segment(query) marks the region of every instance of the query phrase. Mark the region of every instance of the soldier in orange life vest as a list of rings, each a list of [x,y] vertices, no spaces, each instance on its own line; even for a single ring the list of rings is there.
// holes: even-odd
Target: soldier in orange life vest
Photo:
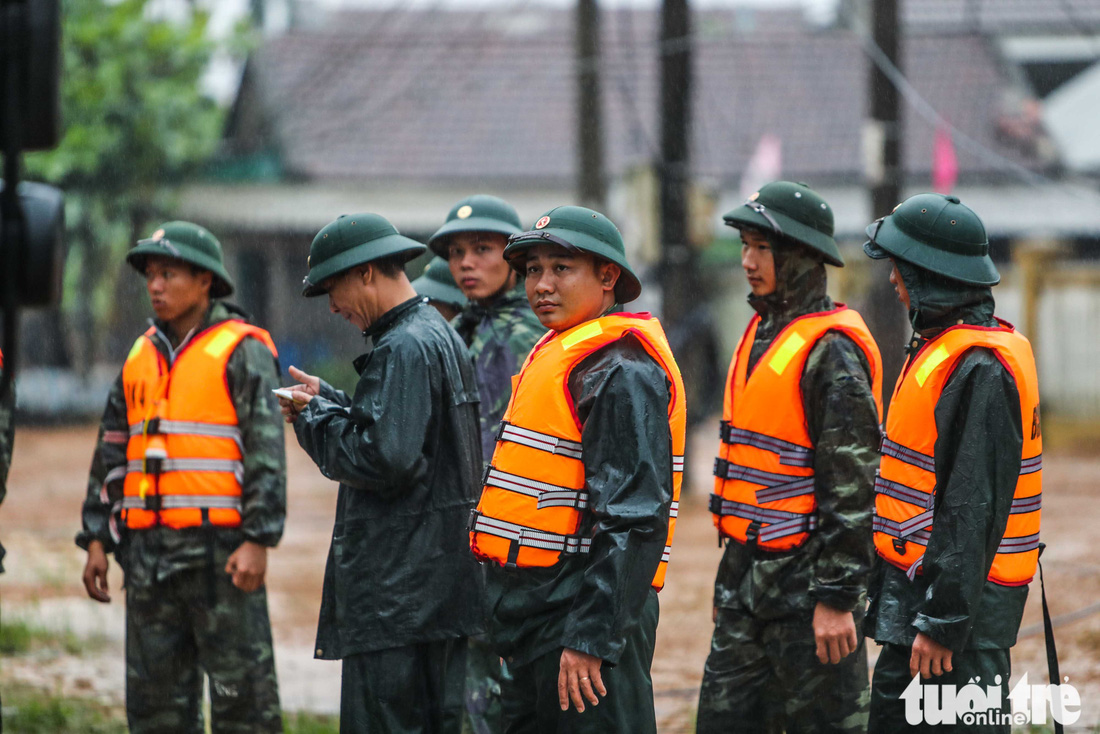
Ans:
[[[894,262],[890,277],[915,329],[890,406],[877,485],[874,541],[879,558],[871,586],[866,632],[883,646],[873,677],[870,731],[884,733],[911,730],[1006,732],[1010,725],[909,727],[906,723],[905,704],[899,697],[917,674],[935,683],[962,686],[977,678],[982,686],[1009,685],[1010,657],[1038,557],[1042,450],[1036,370],[1029,342],[1009,324],[995,317],[991,286],[999,283],[982,220],[955,197],[924,193],[907,199],[889,215],[868,227],[867,255]]]
[[[621,234],[605,216],[583,207],[562,206],[540,216],[532,230],[511,236],[504,256],[523,277],[529,304],[549,332],[537,343],[515,378],[479,503],[470,520],[471,550],[486,564],[490,640],[508,663],[512,679],[501,686],[506,732],[627,732],[639,734],[656,731],[650,670],[658,615],[657,591],[664,585],[682,474],[685,421],[684,389],[660,323],[648,314],[623,312],[621,305],[637,298],[641,286],[626,260]]]
[[[126,704],[130,732],[201,732],[203,676],[208,676],[214,732],[282,732],[264,580],[268,548],[280,541],[285,517],[285,456],[280,411],[272,389],[278,386],[276,351],[268,332],[248,323],[238,309],[219,300],[233,293],[233,283],[223,265],[221,246],[208,230],[187,222],[168,222],[130,251],[126,260],[144,276],[155,316],[149,329],[136,340],[109,395],[94,456],[77,544],[88,552],[83,581],[90,598],[109,603],[107,552],[113,552],[126,575]]]
[[[715,582],[715,629],[701,687],[698,732],[862,732],[867,722],[868,690],[866,650],[859,633],[871,560],[871,512],[880,422],[881,364],[878,349],[860,315],[827,297],[825,264],[844,265],[833,236],[833,214],[827,203],[805,184],[780,181],[765,185],[742,206],[725,215],[726,223],[741,230],[743,266],[752,292],[748,300],[756,311],[735,352],[727,379],[711,508],[725,551]]]

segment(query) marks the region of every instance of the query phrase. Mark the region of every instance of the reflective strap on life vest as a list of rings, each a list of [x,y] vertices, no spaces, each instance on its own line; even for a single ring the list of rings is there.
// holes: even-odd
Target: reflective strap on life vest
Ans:
[[[888,438],[884,435],[882,440],[881,451],[884,455],[890,456],[899,460],[930,472],[935,472],[935,461],[933,456],[927,455],[914,450],[893,441]]]
[[[184,509],[232,509],[240,511],[242,506],[240,498],[221,495],[188,495],[173,494],[169,495],[151,495],[145,500],[139,497],[133,496],[124,497],[121,504],[123,509],[155,510]]]
[[[761,433],[734,427],[727,421],[720,421],[720,438],[722,442],[731,445],[738,444],[750,446],[775,453],[779,455],[781,464],[790,466],[807,467],[813,467],[814,449],[786,441]]]
[[[756,491],[756,499],[760,502],[770,502],[814,493],[814,476],[795,476],[768,472],[733,463],[721,458],[716,458],[714,474],[722,479],[741,480],[752,483],[766,485]]]
[[[103,434],[103,438],[104,442],[114,444],[124,444],[128,443],[129,435],[126,431],[105,430]]]
[[[809,477],[799,478],[785,483],[756,490],[755,495],[758,502],[771,502],[814,493],[815,480],[814,476]]]
[[[239,428],[233,425],[187,421],[181,421],[154,419],[150,423],[148,435],[192,435],[228,438],[239,444],[241,443],[241,436]],[[145,430],[145,423],[136,423],[129,426],[130,436],[142,435]]]
[[[874,484],[874,491],[879,494],[886,495],[907,503],[930,509],[934,502],[934,494],[924,492],[918,489],[890,480],[885,479],[880,476],[876,476]]]
[[[1042,493],[1029,497],[1014,498],[1010,510],[1010,514],[1023,514],[1040,510],[1042,502]]]
[[[582,459],[582,444],[544,433],[521,427],[502,421],[497,437],[498,440],[515,443],[551,453],[577,459]]]
[[[577,490],[531,479],[501,471],[490,465],[482,484],[537,498],[537,509],[552,507],[571,507],[582,509],[587,507],[587,491],[583,489]]]
[[[668,563],[670,559],[671,549],[671,545],[666,545],[660,562]]]
[[[685,457],[682,455],[672,455],[672,469],[674,473],[678,472],[682,473],[684,469],[684,465]]]
[[[240,482],[243,476],[243,463],[237,460],[194,458],[166,458],[161,460],[158,473],[179,472],[216,472],[233,473]],[[128,472],[143,474],[143,459],[137,459],[127,462]]]
[[[474,510],[471,514],[470,530],[476,532],[511,540],[519,545],[569,554],[588,553],[591,547],[592,539],[573,535],[563,535],[535,529],[530,527],[486,516]]]
[[[761,542],[812,530],[816,527],[816,516],[759,507],[722,498],[722,496],[711,494],[710,511],[714,514],[725,516],[733,516],[761,523],[762,527],[758,536]]]
[[[675,500],[671,504],[669,514],[669,518],[674,518],[678,517],[679,502]]]
[[[1036,533],[1032,535],[1015,538],[1003,538],[996,552],[1001,554],[1030,552],[1039,548],[1039,534]],[[924,553],[906,569],[906,576],[911,582],[923,565]]]
[[[1042,470],[1042,454],[1021,461],[1020,475],[1025,475],[1038,472]]]
[[[1036,550],[1039,546],[1039,533],[1035,533],[1031,535],[1008,538],[1003,538],[998,547],[997,553],[1022,553]]]
[[[931,525],[932,511],[927,511],[902,524],[876,515],[873,519],[873,530],[894,537],[926,546],[930,538],[930,531],[925,528]],[[925,524],[920,525],[921,521]]]

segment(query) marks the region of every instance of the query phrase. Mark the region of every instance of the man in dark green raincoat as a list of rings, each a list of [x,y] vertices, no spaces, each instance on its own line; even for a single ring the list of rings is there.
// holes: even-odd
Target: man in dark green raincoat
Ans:
[[[871,522],[873,478],[878,461],[879,419],[870,362],[864,350],[844,332],[827,330],[811,348],[799,381],[806,427],[811,441],[816,527],[801,546],[776,552],[728,537],[716,577],[714,600],[715,628],[701,688],[698,715],[698,732],[862,732],[866,726],[869,696],[866,649],[859,634],[872,555]],[[781,181],[764,185],[746,204],[724,215],[726,223],[741,230],[743,266],[752,291],[748,300],[760,318],[749,355],[748,376],[771,365],[760,361],[783,330],[798,318],[833,311],[837,306],[826,293],[826,264],[844,265],[833,237],[833,214],[827,203],[805,184]]]
[[[342,659],[341,732],[412,732],[458,734],[462,722],[466,637],[481,632],[483,593],[480,570],[468,550],[466,520],[476,497],[481,461],[477,424],[477,389],[473,368],[464,345],[438,312],[417,296],[404,272],[404,263],[427,248],[399,234],[389,222],[375,214],[344,215],[322,229],[311,244],[304,296],[328,296],[330,310],[361,330],[372,349],[354,361],[360,380],[350,395],[292,367],[291,374],[302,383],[281,403],[301,445],[325,477],[340,482],[335,525],[325,575],[315,654],[318,659]]]
[[[533,346],[546,331],[529,306],[522,284],[503,256],[509,237],[522,231],[518,214],[510,204],[495,196],[473,195],[453,205],[444,224],[429,240],[428,245],[439,256],[447,259],[451,275],[469,302],[451,323],[468,347],[474,362],[480,398],[480,435],[484,462],[488,462],[492,455],[498,429],[512,391],[511,381]],[[500,731],[500,683],[502,672],[500,659],[484,642],[472,640],[469,648],[466,705],[472,734],[487,734]]]
[[[512,567],[508,564],[486,561],[490,640],[505,659],[511,679],[504,682],[502,691],[505,732],[584,732],[646,734],[656,731],[650,671],[659,609],[656,590],[651,585],[663,558],[673,494],[672,432],[667,417],[673,394],[668,374],[635,337],[627,335],[598,348],[571,368],[567,388],[582,432],[580,442],[587,502],[577,535],[592,538],[588,553],[566,554],[552,567]],[[599,317],[621,313],[622,305],[638,297],[641,285],[626,261],[621,234],[607,218],[586,208],[566,206],[547,211],[531,231],[513,236],[504,255],[524,279],[527,299],[553,337]]]
[[[1023,431],[1039,431],[1038,421],[1021,426],[1021,397],[1012,375],[991,348],[973,347],[959,359],[935,406],[935,491],[934,520],[920,570],[911,581],[904,571],[878,557],[871,582],[865,633],[883,646],[873,674],[870,731],[881,734],[904,731],[1009,732],[1010,725],[908,726],[901,694],[919,673],[924,683],[959,686],[980,677],[982,687],[994,685],[999,675],[1006,707],[1010,664],[1009,648],[1014,646],[1028,592],[1028,585],[1005,586],[986,579],[1013,509],[1013,495],[1021,469]],[[891,258],[894,268],[890,275],[915,331],[905,350],[910,360],[948,328],[964,325],[999,329],[991,287],[1000,281],[981,220],[955,197],[922,193],[905,201],[889,216],[870,226],[865,250],[872,259]]]
[[[212,729],[222,732],[282,732],[282,726],[264,579],[268,549],[276,546],[282,536],[286,512],[284,431],[273,389],[278,386],[278,365],[267,345],[250,335],[234,347],[225,368],[225,382],[237,419],[241,456],[240,527],[201,526],[176,529],[160,523],[145,529],[128,529],[119,515],[127,469],[127,447],[132,435],[160,431],[151,423],[130,425],[122,373],[108,395],[92,462],[82,513],[83,528],[75,542],[88,553],[82,581],[91,599],[109,603],[107,554],[112,552],[126,575],[126,705],[130,732],[203,732],[203,672],[210,678]],[[193,341],[224,322],[246,319],[238,308],[221,300],[233,292],[233,283],[223,265],[221,245],[206,229],[187,222],[169,222],[128,252],[127,262],[144,275],[155,314],[149,339],[166,364],[172,367]]]

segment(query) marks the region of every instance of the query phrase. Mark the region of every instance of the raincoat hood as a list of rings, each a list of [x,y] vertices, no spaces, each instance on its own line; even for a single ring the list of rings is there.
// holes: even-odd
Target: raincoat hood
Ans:
[[[762,297],[749,294],[748,303],[766,320],[774,316],[786,322],[812,310],[826,297],[826,272],[821,256],[807,248],[771,233],[765,233],[772,247],[776,276],[776,290]]]
[[[961,323],[984,325],[993,322],[995,302],[989,286],[970,285],[941,276],[902,260],[895,258],[894,262],[909,294],[910,301],[909,320],[915,332],[925,338],[929,338],[946,328]]]

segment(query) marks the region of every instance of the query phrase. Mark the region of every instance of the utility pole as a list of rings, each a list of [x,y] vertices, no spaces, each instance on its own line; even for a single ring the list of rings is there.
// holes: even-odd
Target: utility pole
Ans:
[[[689,159],[692,79],[691,74],[692,47],[689,9],[687,0],[663,0],[660,17],[659,69],[660,77],[660,159],[657,163],[660,244],[662,249],[661,274],[663,289],[663,315],[673,330],[692,306],[696,292],[693,251],[689,242],[688,200],[690,163]]]
[[[605,207],[606,185],[604,170],[602,115],[599,66],[599,11],[596,0],[577,0],[576,19],[577,142],[577,191],[580,204],[603,212]]]
[[[870,136],[866,143],[873,157],[868,163],[867,177],[870,190],[872,216],[876,218],[888,215],[901,200],[901,187],[904,171],[901,155],[903,134],[898,91],[878,66],[871,62],[869,110],[870,118],[865,134]],[[892,388],[904,363],[903,345],[910,331],[907,318],[887,277],[889,263],[875,263],[865,315],[868,325],[880,347],[884,366],[884,401],[888,402]],[[872,39],[896,68],[901,68],[899,48],[898,0],[871,0]]]

